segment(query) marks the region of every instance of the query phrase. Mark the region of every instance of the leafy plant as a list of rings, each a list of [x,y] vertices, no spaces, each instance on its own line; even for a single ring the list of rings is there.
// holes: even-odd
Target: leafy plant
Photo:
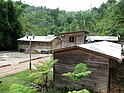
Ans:
[[[88,90],[84,89],[77,91],[75,90],[71,92],[70,90],[68,93],[90,93]]]
[[[82,79],[82,78],[91,74],[91,71],[88,71],[88,68],[86,64],[82,63],[78,64],[77,64],[74,69],[74,72],[72,72],[64,73],[63,76],[66,76],[75,81],[78,81]],[[84,89],[80,90],[77,91],[75,90],[71,92],[70,90],[68,93],[90,93],[88,90]]]
[[[51,77],[50,78],[51,74],[53,65],[58,61],[56,60],[50,60],[46,62],[45,62],[41,65],[35,65],[35,66],[37,69],[37,71],[31,74],[30,73],[30,77],[35,77],[34,82],[36,84],[40,87],[38,88],[44,88],[45,86],[45,88],[48,92],[48,82]]]
[[[91,74],[91,71],[88,71],[88,68],[86,64],[82,63],[79,64],[75,66],[77,67],[74,68],[74,72],[72,72],[64,73],[63,76],[66,76],[73,80],[79,81],[80,80],[82,79],[80,78],[84,78],[82,77],[87,76]]]
[[[33,88],[28,87],[18,84],[14,84],[10,86],[10,93],[36,93],[36,90],[32,89]]]

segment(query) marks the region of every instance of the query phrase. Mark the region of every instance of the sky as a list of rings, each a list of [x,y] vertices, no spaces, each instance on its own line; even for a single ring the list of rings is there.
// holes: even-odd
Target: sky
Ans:
[[[46,6],[47,8],[54,9],[59,8],[60,10],[71,11],[77,11],[84,10],[82,11],[90,9],[94,7],[100,7],[100,6],[104,1],[106,4],[107,0],[21,0],[22,2],[33,6]],[[15,1],[20,1],[18,0],[12,0]]]

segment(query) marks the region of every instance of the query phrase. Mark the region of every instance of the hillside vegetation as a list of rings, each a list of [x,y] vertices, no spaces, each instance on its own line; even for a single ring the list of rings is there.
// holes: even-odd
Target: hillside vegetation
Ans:
[[[21,17],[24,33],[27,31],[36,32],[37,35],[40,35],[53,34],[57,35],[63,32],[76,31],[77,25],[79,30],[80,29],[81,29],[89,31],[91,35],[117,35],[123,38],[124,34],[124,13],[124,0],[120,0],[118,3],[116,0],[108,0],[108,2],[106,3],[104,3],[98,8],[95,7],[85,11],[71,12],[67,12],[63,10],[59,10],[59,8],[55,9],[49,9],[45,7],[37,7],[29,6],[25,11],[24,15]]]
[[[1,27],[0,34],[0,50],[17,50],[17,39],[20,37],[24,36],[26,32],[34,33],[37,35],[44,35],[51,34],[58,35],[61,33],[66,32],[75,31],[78,29],[86,30],[91,33],[89,34],[92,35],[102,35],[119,36],[122,40],[124,37],[124,0],[118,0],[120,1],[113,0],[109,0],[105,3],[104,3],[98,8],[94,7],[88,10],[84,11],[71,12],[67,12],[58,8],[54,9],[50,9],[45,7],[36,7],[27,5],[20,2],[14,2],[10,0],[0,0],[0,29]]]

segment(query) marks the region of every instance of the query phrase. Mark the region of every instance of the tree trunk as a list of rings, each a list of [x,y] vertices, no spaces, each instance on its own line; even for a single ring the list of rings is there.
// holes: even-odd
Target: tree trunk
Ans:
[[[48,92],[48,75],[46,75],[45,84],[46,91]]]

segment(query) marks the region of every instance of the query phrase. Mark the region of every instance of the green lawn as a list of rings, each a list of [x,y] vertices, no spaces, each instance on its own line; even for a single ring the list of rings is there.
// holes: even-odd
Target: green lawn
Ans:
[[[24,71],[13,75],[12,75],[2,78],[0,78],[0,81],[4,81],[0,84],[0,93],[10,93],[9,90],[10,86],[13,84],[19,84],[29,87],[31,87],[31,84],[33,80],[33,78],[29,77],[29,74],[35,71],[30,72],[32,71],[29,70]],[[60,87],[53,87],[55,88],[51,88],[50,87],[49,92],[44,92],[47,93],[67,93],[68,92],[68,88],[66,87],[58,88]],[[41,92],[36,92],[39,93],[43,93]]]
[[[0,81],[4,81],[0,84],[0,93],[10,93],[9,90],[10,86],[13,84],[21,84],[27,86],[29,86],[30,88],[31,81],[34,79],[30,78],[29,77],[29,73],[32,73],[28,70],[21,72],[16,74],[5,77],[0,79]]]
[[[30,72],[32,71],[29,70],[24,71],[13,75],[12,75],[2,78],[0,78],[0,81],[4,81],[0,84],[0,93],[10,93],[9,90],[10,86],[13,84],[20,84],[26,86],[31,87],[31,84],[33,80],[34,79],[30,77],[29,79],[29,74],[35,71]],[[55,89],[50,89],[50,91],[46,93],[68,93],[66,92],[65,92],[65,88],[53,88]],[[41,93],[40,91],[39,93]]]

